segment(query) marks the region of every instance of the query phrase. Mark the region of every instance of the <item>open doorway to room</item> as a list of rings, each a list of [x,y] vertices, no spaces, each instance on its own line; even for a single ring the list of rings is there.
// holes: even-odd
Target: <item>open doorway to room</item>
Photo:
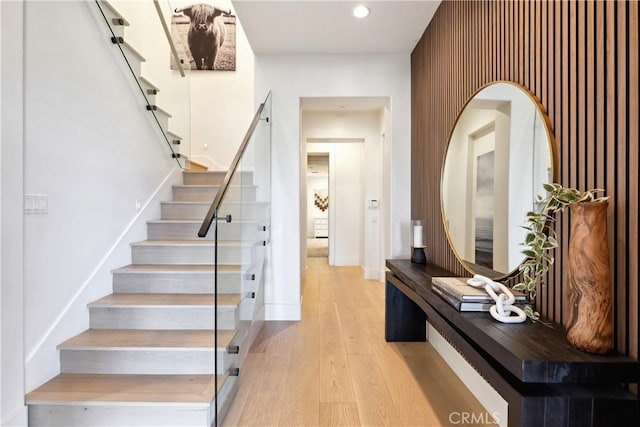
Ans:
[[[307,244],[307,257],[329,257],[329,211],[330,207],[329,194],[329,153],[308,153],[307,158],[307,226],[306,230]]]
[[[389,231],[389,207],[386,201],[390,198],[388,150],[391,131],[389,127],[390,113],[388,98],[363,97],[337,98],[321,98],[302,98],[300,105],[301,183],[301,235],[302,271],[306,270],[306,257],[318,252],[314,246],[320,246],[322,238],[328,240],[328,264],[338,266],[361,266],[364,278],[381,280],[384,274],[385,249]],[[309,181],[313,175],[320,175],[324,170],[319,162],[322,157],[328,174],[328,181],[324,184]],[[322,205],[326,196],[327,211],[323,212],[315,205],[315,198]],[[322,185],[327,185],[328,191],[325,196]],[[327,238],[323,238],[325,223]],[[313,174],[315,168],[319,174]]]

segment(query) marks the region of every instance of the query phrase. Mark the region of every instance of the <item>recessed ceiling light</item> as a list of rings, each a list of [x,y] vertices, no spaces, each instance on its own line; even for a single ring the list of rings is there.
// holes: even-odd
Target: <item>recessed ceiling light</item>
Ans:
[[[369,8],[363,5],[357,5],[353,10],[353,15],[358,18],[363,18],[368,16],[370,12]]]

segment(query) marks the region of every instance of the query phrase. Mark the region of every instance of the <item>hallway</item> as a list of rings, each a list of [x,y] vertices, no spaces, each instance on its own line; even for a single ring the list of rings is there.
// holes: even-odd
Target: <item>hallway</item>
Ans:
[[[309,258],[307,278],[303,284],[303,319],[299,322],[269,322],[263,327],[245,361],[237,395],[224,421],[225,426],[430,426],[450,425],[456,421],[460,422],[460,413],[486,414],[484,409],[428,343],[386,343],[384,339],[384,285],[376,281],[363,280],[361,267],[329,267],[326,258]]]

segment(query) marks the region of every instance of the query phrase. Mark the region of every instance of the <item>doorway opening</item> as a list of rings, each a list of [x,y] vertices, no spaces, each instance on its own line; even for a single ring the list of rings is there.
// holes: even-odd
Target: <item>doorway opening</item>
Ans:
[[[328,251],[327,256],[329,265],[340,266],[360,266],[366,279],[384,280],[384,263],[390,232],[390,206],[387,202],[390,198],[390,98],[356,97],[352,98],[300,98],[300,134],[301,190],[300,194],[301,270],[304,278],[307,256],[317,253],[313,246],[324,246],[322,240],[328,240]],[[308,177],[313,175],[314,162],[323,157],[325,164],[328,158],[328,182],[322,184],[309,182]],[[325,213],[314,204],[316,197],[322,209],[327,196]],[[326,184],[328,192],[323,192]]]
[[[307,225],[306,229],[307,245],[307,257],[329,257],[329,211],[330,207],[329,198],[329,153],[308,153],[307,158]]]

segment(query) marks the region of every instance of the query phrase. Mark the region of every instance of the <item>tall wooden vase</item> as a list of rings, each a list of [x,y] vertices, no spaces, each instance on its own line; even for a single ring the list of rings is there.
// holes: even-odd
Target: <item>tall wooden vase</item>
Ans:
[[[570,205],[571,225],[568,259],[568,280],[567,339],[574,347],[587,352],[601,354],[606,353],[613,348],[612,286],[610,277],[609,254],[607,231],[607,202],[586,202]]]

